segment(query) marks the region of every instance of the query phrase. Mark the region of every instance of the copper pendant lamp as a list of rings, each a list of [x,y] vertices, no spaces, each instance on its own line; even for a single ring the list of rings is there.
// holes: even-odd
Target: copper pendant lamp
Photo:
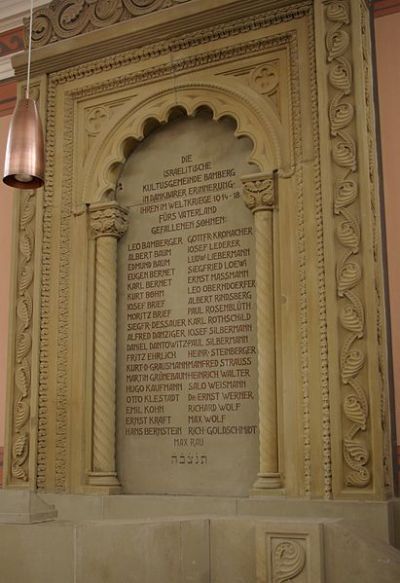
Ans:
[[[44,185],[44,143],[42,126],[36,101],[29,97],[32,33],[33,7],[33,0],[31,0],[28,63],[27,81],[25,98],[20,99],[16,105],[10,125],[6,150],[3,182],[9,186],[20,189],[37,189]]]

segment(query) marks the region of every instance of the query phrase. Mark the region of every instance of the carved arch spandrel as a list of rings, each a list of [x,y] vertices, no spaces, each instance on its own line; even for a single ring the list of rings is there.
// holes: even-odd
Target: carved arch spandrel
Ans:
[[[208,107],[212,112],[215,120],[228,116],[233,118],[237,124],[235,137],[248,136],[252,141],[254,146],[249,161],[257,165],[261,171],[271,172],[276,169],[286,173],[291,166],[290,149],[284,130],[275,112],[261,97],[251,91],[251,97],[239,92],[231,83],[219,84],[212,82],[188,82],[181,85],[160,90],[156,95],[142,99],[134,105],[130,104],[120,110],[119,116],[105,124],[101,133],[94,144],[84,169],[84,181],[82,191],[85,197],[84,203],[112,198],[119,171],[132,150],[130,144],[144,139],[144,130],[147,120],[156,120],[159,124],[167,123],[171,110],[179,107],[186,111],[188,116],[192,116],[201,107]],[[93,176],[98,176],[93,182]]]

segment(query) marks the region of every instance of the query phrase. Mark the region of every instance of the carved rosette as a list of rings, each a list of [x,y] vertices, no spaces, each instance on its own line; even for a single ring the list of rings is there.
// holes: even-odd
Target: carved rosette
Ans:
[[[92,470],[89,477],[89,483],[95,486],[104,486],[108,488],[113,488],[119,485],[115,469],[115,422],[116,382],[116,329],[117,307],[117,240],[126,232],[128,225],[127,217],[128,211],[114,202],[102,204],[92,205],[90,212],[90,232],[96,240],[95,279],[94,365],[93,418],[92,451]]]
[[[34,48],[47,45],[52,42],[76,36],[80,34],[99,29],[126,20],[173,6],[185,3],[190,0],[68,0],[56,0],[35,10],[32,30],[33,40],[32,44]],[[28,37],[28,23],[25,32],[26,39]]]
[[[29,478],[28,457],[29,457],[31,377],[32,351],[32,332],[34,264],[35,223],[36,200],[34,191],[29,191],[21,194],[20,218],[19,223],[20,232],[19,243],[16,318],[15,356],[14,398],[12,427],[11,476],[13,480],[27,482]]]
[[[369,485],[371,476],[368,466],[370,451],[367,434],[369,411],[368,398],[363,379],[366,363],[365,332],[365,313],[364,300],[361,286],[363,275],[362,257],[360,252],[361,240],[359,176],[354,121],[355,116],[353,75],[351,57],[351,23],[350,3],[346,0],[328,2],[325,9],[327,23],[326,46],[327,53],[329,97],[329,115],[332,160],[336,178],[334,186],[334,204],[335,228],[339,249],[336,271],[337,296],[339,300],[340,348],[340,375],[343,393],[343,413],[344,417],[343,454],[347,467],[345,474],[345,485],[349,487],[365,487]]]
[[[255,491],[281,487],[278,465],[277,412],[276,377],[275,332],[274,290],[273,242],[273,212],[275,205],[274,176],[265,174],[256,174],[251,176],[242,177],[243,189],[243,198],[247,207],[253,212],[255,225],[256,265],[257,324],[258,369],[260,461],[260,470],[254,486]]]

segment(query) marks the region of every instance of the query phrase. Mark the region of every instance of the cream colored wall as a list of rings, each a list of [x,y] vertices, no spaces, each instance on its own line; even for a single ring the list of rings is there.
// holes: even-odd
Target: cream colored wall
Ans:
[[[8,333],[9,299],[10,263],[11,251],[11,225],[12,209],[13,191],[1,182],[0,187],[0,447],[4,446],[4,424],[5,404],[7,361],[7,343]],[[1,173],[3,170],[3,165],[9,122],[11,116],[0,117],[0,157]]]
[[[400,248],[400,110],[399,106],[400,84],[400,12],[375,19],[379,95],[384,182],[387,238],[388,244],[389,286],[391,310],[394,371],[396,409],[397,429],[397,443],[400,444],[400,262],[399,258]]]

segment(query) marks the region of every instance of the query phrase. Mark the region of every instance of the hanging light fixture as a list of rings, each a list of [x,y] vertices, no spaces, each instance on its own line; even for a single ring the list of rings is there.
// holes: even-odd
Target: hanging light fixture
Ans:
[[[32,42],[33,0],[31,0],[30,15],[28,60],[27,80],[25,97],[17,102],[10,125],[6,150],[3,182],[9,186],[20,189],[38,189],[44,184],[44,143],[42,127],[37,105],[34,99],[29,97]]]

